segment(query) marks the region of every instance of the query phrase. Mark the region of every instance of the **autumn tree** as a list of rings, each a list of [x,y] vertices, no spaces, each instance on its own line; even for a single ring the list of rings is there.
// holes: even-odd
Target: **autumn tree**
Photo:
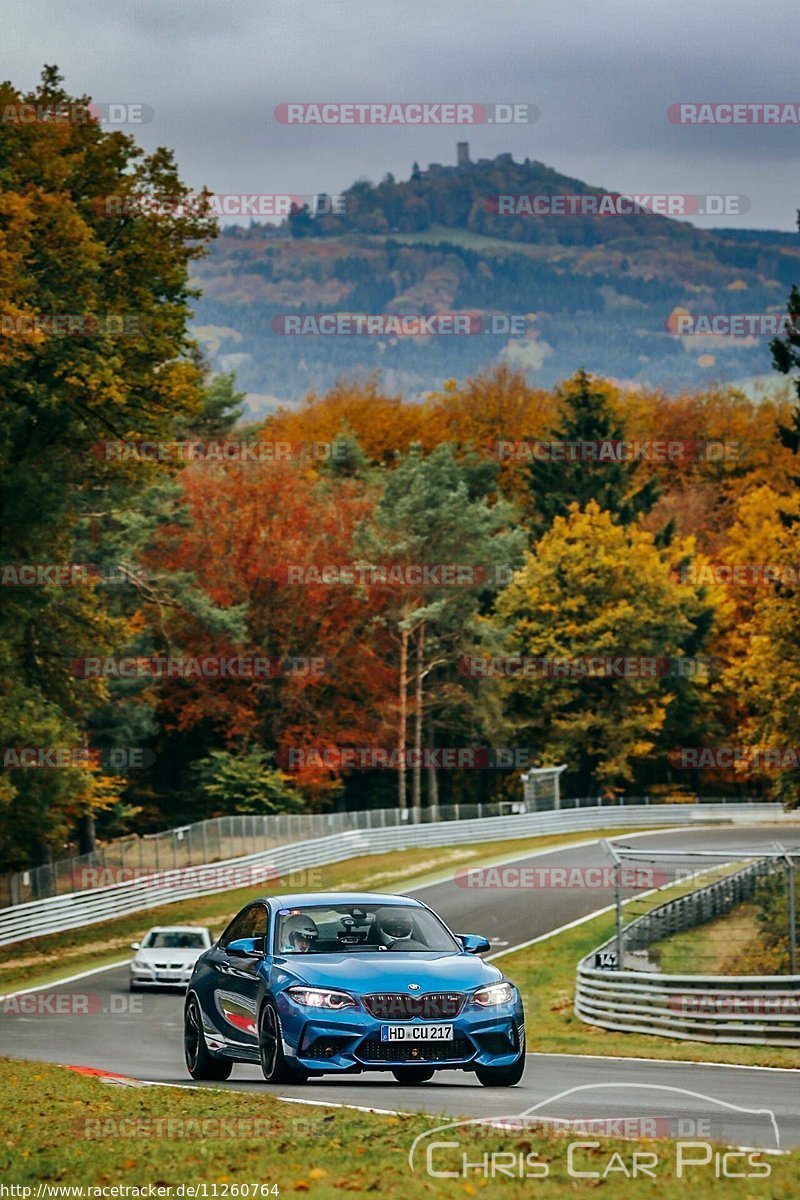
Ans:
[[[263,655],[281,662],[298,659],[301,668],[268,678],[175,680],[161,690],[159,712],[162,723],[181,735],[176,755],[167,755],[179,789],[181,769],[207,753],[207,746],[242,757],[261,750],[284,762],[292,749],[319,750],[372,743],[384,737],[392,674],[387,643],[370,600],[361,589],[330,577],[330,570],[353,564],[355,532],[372,511],[376,498],[369,483],[355,477],[319,474],[310,464],[286,462],[263,462],[227,466],[199,463],[184,471],[181,479],[188,520],[164,528],[144,561],[176,573],[187,572],[206,597],[212,614],[229,613],[229,628],[184,604],[161,612],[160,621],[170,647],[212,655]],[[304,759],[292,775],[310,798],[321,803],[341,790],[341,772]],[[320,659],[321,670],[304,669],[303,662]]]
[[[201,372],[187,329],[189,306],[188,268],[214,227],[202,212],[184,213],[179,203],[187,193],[167,149],[145,155],[127,135],[105,132],[89,111],[89,98],[69,96],[56,69],[48,66],[34,92],[23,95],[8,82],[0,85],[0,367],[3,419],[0,425],[0,556],[5,564],[75,562],[73,532],[82,518],[102,520],[109,488],[138,487],[135,470],[94,450],[98,443],[127,438],[157,440],[171,435],[176,417],[198,410]],[[74,679],[69,662],[87,653],[110,652],[125,634],[90,584],[85,587],[7,588],[0,623],[0,650],[4,667],[0,695],[0,736],[5,746],[81,743],[90,712],[105,698],[104,684]],[[77,818],[96,807],[97,786],[81,771],[19,772],[4,783],[3,804],[14,816],[3,850],[8,862],[41,861],[69,835]],[[25,105],[34,105],[43,117],[34,121],[15,119]]]
[[[794,809],[800,801],[800,775],[796,758],[800,737],[800,494],[782,495],[765,486],[742,498],[723,554],[733,612],[724,646],[727,660],[723,696],[731,712],[730,724],[736,745],[750,745],[760,750],[751,767],[744,759],[740,776],[746,782],[753,779],[772,787],[777,797]],[[765,751],[778,755],[771,769]]]
[[[421,803],[420,759],[425,712],[435,709],[437,701],[436,671],[440,672],[439,686],[452,674],[458,648],[466,640],[470,623],[480,610],[482,598],[500,590],[520,561],[526,535],[515,526],[515,510],[502,498],[491,504],[487,496],[495,481],[471,472],[469,463],[458,463],[451,447],[443,443],[426,457],[416,445],[385,475],[383,492],[372,519],[363,529],[360,546],[371,562],[398,568],[443,567],[467,569],[468,584],[445,584],[434,576],[429,583],[403,583],[390,588],[386,623],[398,642],[397,705],[397,746],[402,764],[407,748],[409,715],[416,758],[412,779],[412,804],[417,809]],[[401,765],[398,776],[398,802],[401,809],[407,805],[406,773]],[[484,486],[473,487],[482,477]]]
[[[520,672],[500,682],[508,718],[518,738],[525,738],[539,765],[567,762],[572,776],[585,788],[595,786],[607,794],[617,794],[637,778],[637,771],[657,754],[667,759],[662,737],[678,686],[707,687],[707,682],[672,680],[657,670],[595,671],[581,665],[605,657],[659,662],[701,652],[708,636],[710,595],[679,581],[674,572],[680,554],[692,554],[691,544],[659,549],[652,534],[635,526],[625,527],[591,500],[583,511],[575,503],[565,516],[558,516],[497,601],[494,621],[505,653],[543,661],[542,669]]]
[[[781,444],[790,451],[797,462],[800,455],[800,289],[795,285],[791,290],[786,309],[788,320],[788,330],[783,337],[776,337],[770,344],[773,366],[779,372],[788,376],[793,375],[793,383],[798,399],[793,408],[789,422],[780,426],[779,435]],[[793,480],[795,486],[800,486],[800,468]],[[798,212],[798,228],[800,228],[800,212]]]

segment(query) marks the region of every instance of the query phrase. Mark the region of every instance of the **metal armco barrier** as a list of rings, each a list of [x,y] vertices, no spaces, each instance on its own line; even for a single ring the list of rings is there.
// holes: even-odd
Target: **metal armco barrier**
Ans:
[[[82,855],[74,855],[0,877],[0,909],[91,888],[163,870],[202,866],[252,854],[280,845],[363,829],[381,828],[401,824],[401,816],[396,808],[316,813],[236,814],[212,818],[138,837],[116,839]],[[590,797],[561,798],[553,795],[548,802],[541,800],[443,805],[407,811],[406,818],[411,823],[458,821],[534,811],[651,804],[650,797],[619,797],[613,801]],[[704,797],[704,813],[726,813],[730,807],[756,801],[751,798]]]
[[[577,968],[575,1014],[586,1023],[614,1031],[635,1032],[686,1040],[800,1047],[800,975],[762,976],[713,976],[664,974],[644,971],[595,968],[595,954],[614,948],[615,936],[581,960]],[[660,939],[716,918],[752,896],[758,879],[777,870],[775,864],[761,860],[729,877],[670,901],[635,920],[624,931],[625,950],[642,950]]]
[[[768,860],[759,860],[737,872],[669,901],[634,920],[624,929],[624,944],[626,950],[634,951],[644,949],[655,942],[711,921],[728,912],[754,895],[758,880],[783,869],[782,863]]]
[[[235,887],[252,886],[254,895],[277,891],[275,884],[280,876],[361,856],[422,846],[431,847],[588,831],[602,828],[675,826],[723,816],[717,805],[701,804],[598,807],[421,823],[402,821],[395,809],[371,814],[384,820],[384,827],[363,828],[286,844],[245,856],[199,866],[163,870],[122,882],[21,904],[0,910],[0,945],[81,927],[181,900],[222,892]],[[787,817],[778,803],[740,803],[723,808],[726,821],[780,820]],[[338,814],[360,822],[364,813]]]

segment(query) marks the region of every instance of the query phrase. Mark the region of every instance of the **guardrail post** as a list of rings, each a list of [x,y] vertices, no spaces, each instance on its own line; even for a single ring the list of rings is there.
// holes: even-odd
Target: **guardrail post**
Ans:
[[[614,872],[615,910],[616,938],[617,970],[623,970],[623,920],[621,894],[621,860],[615,849],[607,840],[603,839],[600,843],[613,859],[615,867]]]
[[[790,953],[790,973],[794,975],[797,971],[796,923],[795,900],[795,890],[794,867],[791,860],[788,856],[788,885],[789,931]]]
[[[794,864],[791,856],[780,843],[776,843],[776,847],[782,851],[787,871],[787,896],[789,949],[790,957],[790,975],[797,974],[796,916],[795,903],[795,891]]]

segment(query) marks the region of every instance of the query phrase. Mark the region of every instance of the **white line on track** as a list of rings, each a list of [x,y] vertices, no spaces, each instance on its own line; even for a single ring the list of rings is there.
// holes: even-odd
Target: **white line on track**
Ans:
[[[313,1100],[297,1097],[278,1096],[278,1099],[284,1102],[323,1107],[330,1107],[346,1109],[362,1112],[375,1113],[383,1115],[412,1116],[419,1115],[418,1113],[342,1103],[330,1101]]]
[[[687,832],[700,826],[662,826],[656,829],[630,833],[620,833],[603,838],[593,837],[580,840],[557,843],[545,848],[528,853],[518,850],[487,862],[465,864],[455,869],[466,871],[472,869],[489,869],[512,862],[527,860],[563,851],[577,849],[598,844],[604,840],[615,840],[623,837],[627,839],[659,835],[669,832]],[[453,871],[451,870],[426,882],[408,889],[406,894],[412,894],[430,888],[454,882]],[[707,825],[702,828],[712,828]]]
[[[48,988],[53,988],[97,974],[127,965],[132,959],[128,958],[55,980],[5,994],[0,994],[0,1001],[8,997],[28,994]]]
[[[752,1070],[774,1072],[786,1072],[794,1075],[800,1073],[800,1069],[792,1068],[769,1067],[757,1065],[735,1064],[705,1060],[686,1060],[614,1055],[610,1056],[591,1054],[545,1053],[529,1052],[528,1057],[537,1057],[548,1058],[555,1057],[573,1059],[594,1059],[605,1062],[643,1062],[659,1064],[680,1065],[700,1065],[739,1070]]]
[[[530,946],[550,939],[570,929],[577,927],[606,913],[614,911],[615,905],[611,904],[529,940],[516,944],[491,955],[486,956],[485,961],[491,961],[504,955],[514,953]],[[675,881],[670,881],[657,888],[635,893],[635,895],[624,899],[623,906],[630,904],[634,900],[638,901],[675,886]],[[658,830],[618,835],[627,839],[645,837],[664,833],[666,829],[662,828]],[[589,844],[598,844],[602,841],[616,840],[612,838],[596,839],[591,842],[574,843],[566,849]],[[731,848],[732,861],[736,860],[736,848]],[[692,827],[683,826],[675,830],[682,832]],[[537,857],[546,850],[526,857]],[[491,868],[494,864],[487,864],[485,869]],[[724,866],[730,865],[726,862],[719,865]]]
[[[45,983],[5,994],[0,994],[0,1001],[11,995],[17,996],[59,986],[126,965],[130,961],[130,957],[109,964]],[[597,844],[602,840],[595,837],[577,842],[567,842],[527,854],[518,851],[483,865],[487,868],[502,865],[508,862],[537,857],[565,850],[569,850]],[[667,831],[684,831],[693,827],[663,827],[658,829],[618,835],[628,838],[655,835]],[[411,893],[452,881],[452,875],[447,876],[411,889]],[[511,950],[519,949],[530,943],[524,943],[519,946],[512,947]],[[590,916],[600,915],[595,913]]]

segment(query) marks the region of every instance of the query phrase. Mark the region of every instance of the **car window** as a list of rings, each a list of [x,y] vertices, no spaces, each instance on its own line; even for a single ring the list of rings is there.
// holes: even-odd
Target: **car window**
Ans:
[[[304,954],[382,952],[422,953],[427,952],[454,953],[461,949],[437,917],[427,909],[409,905],[351,904],[316,905],[282,909],[278,914],[274,950],[280,954]]]
[[[207,944],[203,931],[151,931],[146,935],[141,948],[168,949],[205,949]]]
[[[220,945],[225,946],[236,940],[243,938],[265,938],[268,926],[268,915],[265,906],[259,904],[250,906],[235,917],[223,934],[220,940]]]
[[[253,932],[248,935],[261,940],[259,948],[263,953],[266,949],[266,940],[268,929],[268,913],[266,907],[262,905],[258,905],[251,911],[253,914]]]

